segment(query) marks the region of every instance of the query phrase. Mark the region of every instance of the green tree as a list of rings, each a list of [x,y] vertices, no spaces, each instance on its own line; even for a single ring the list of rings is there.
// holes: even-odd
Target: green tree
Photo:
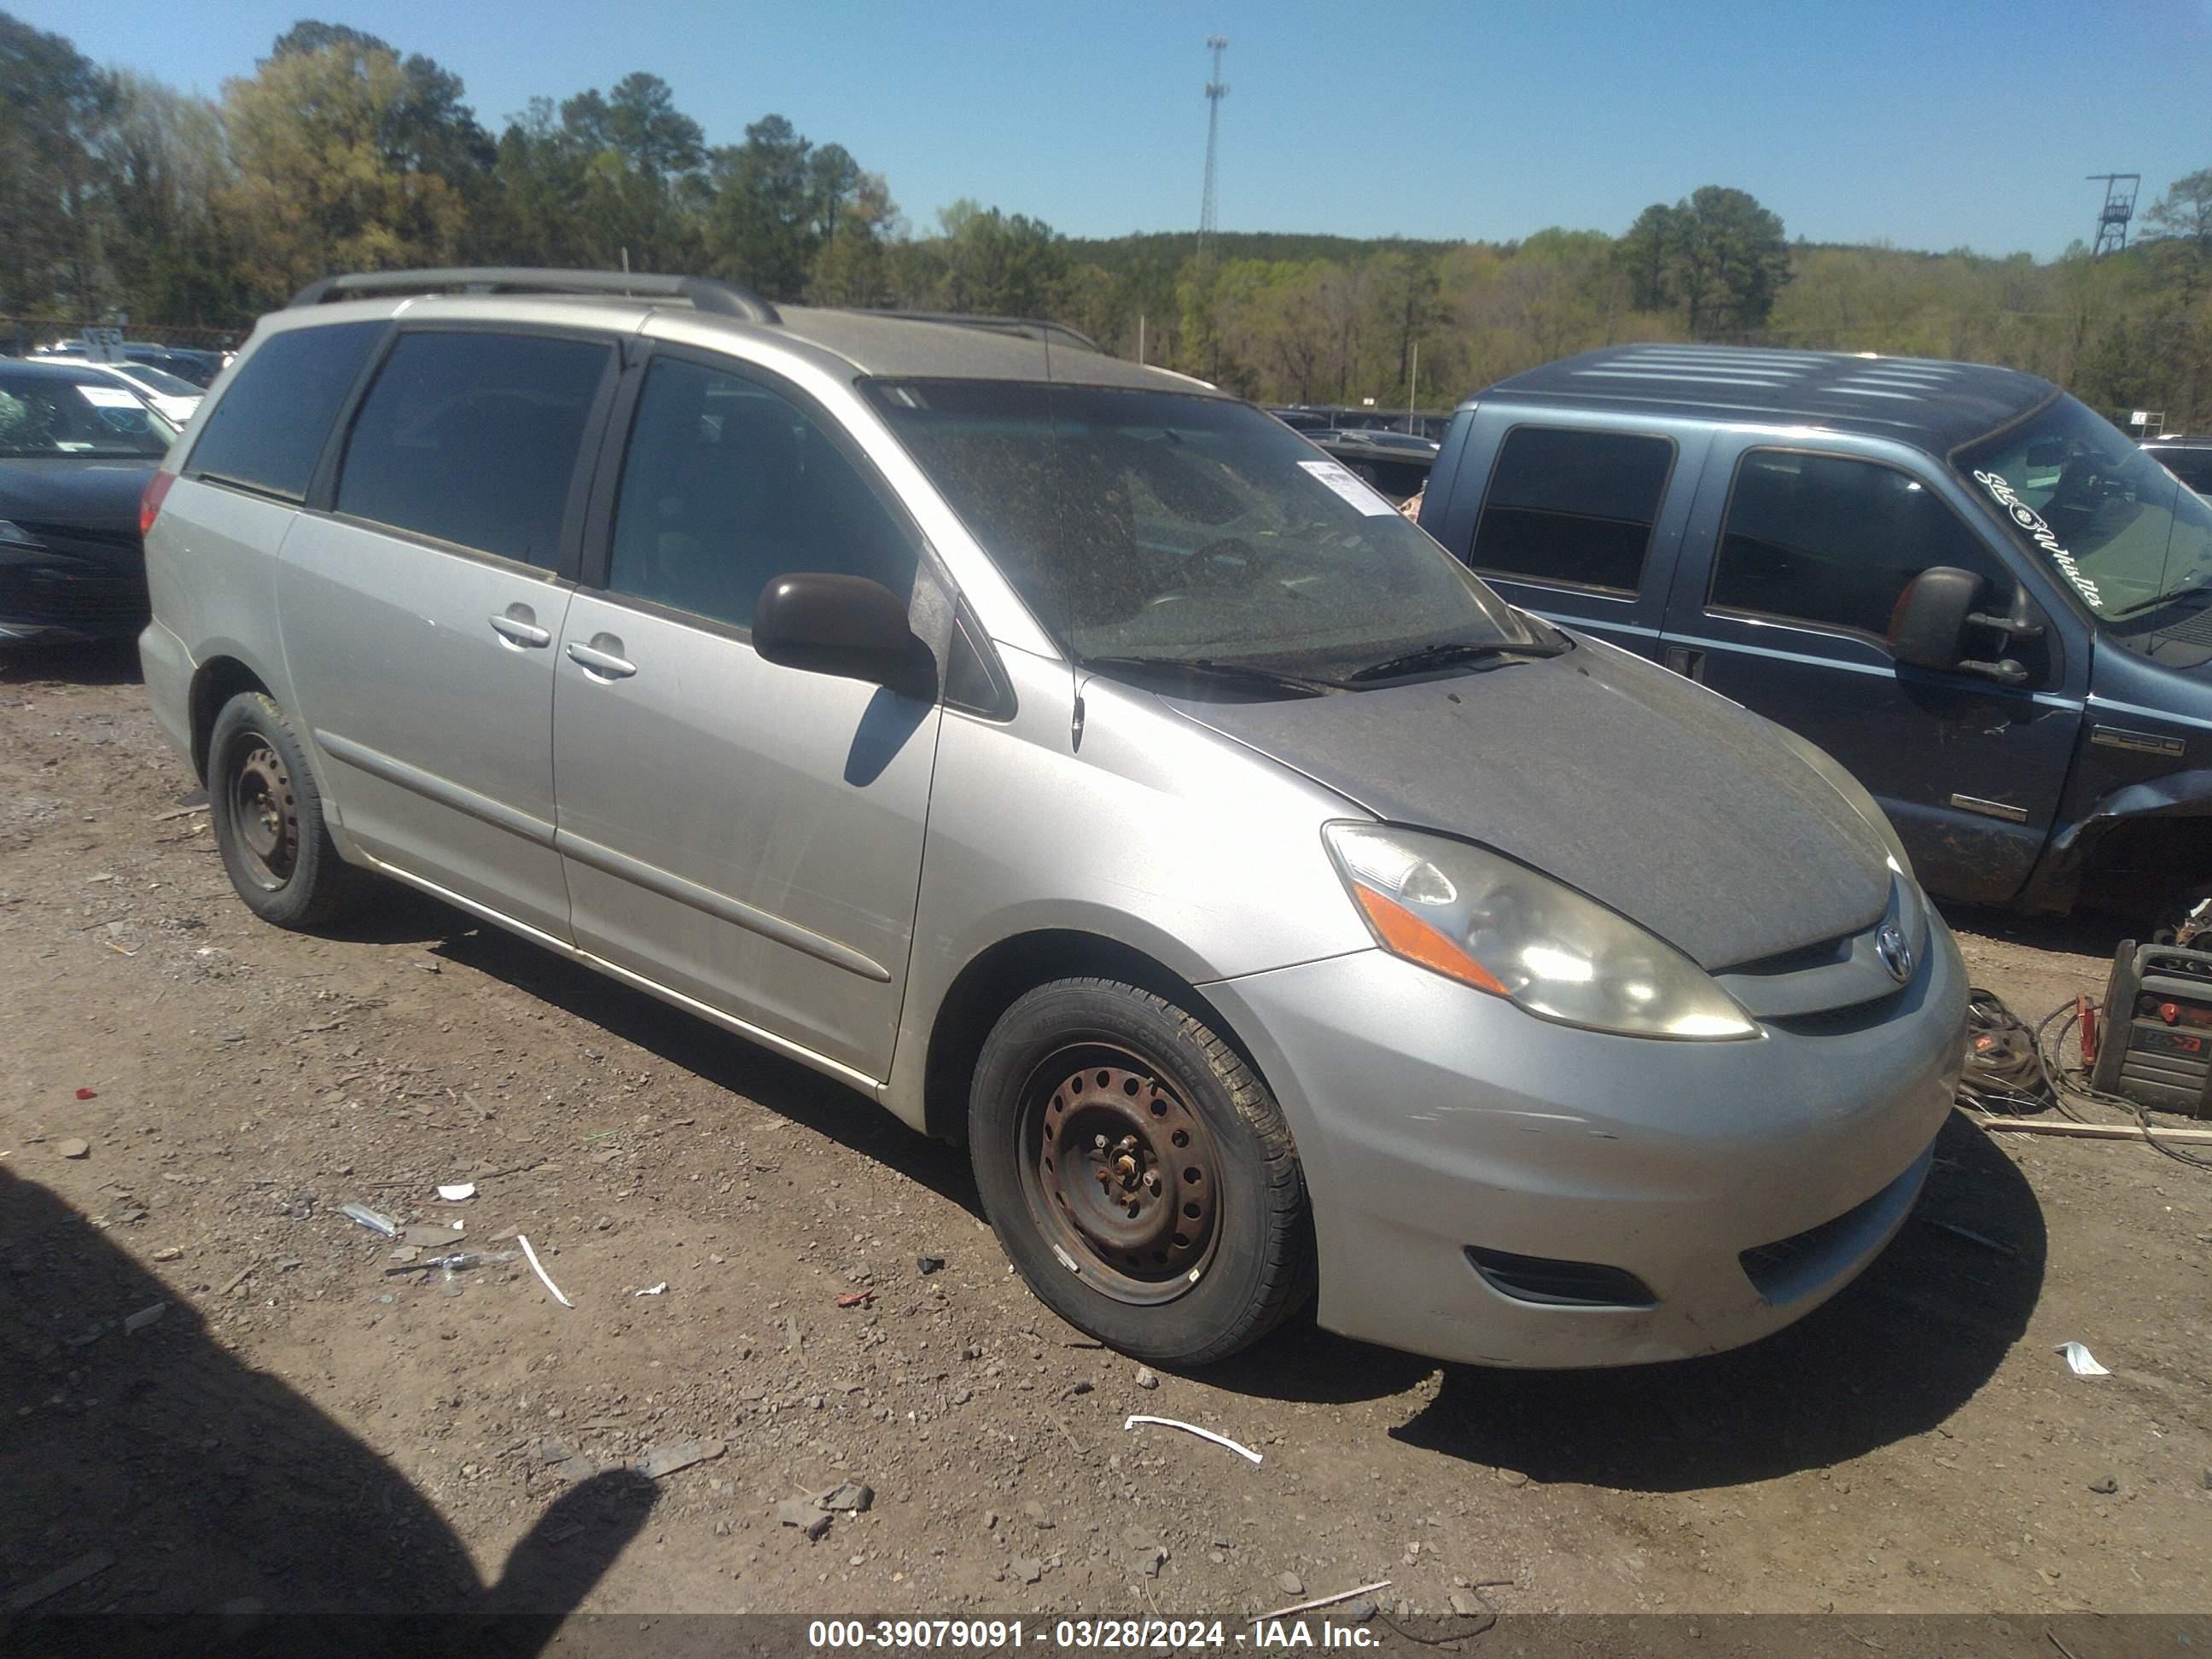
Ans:
[[[1764,325],[1791,269],[1782,221],[1745,191],[1718,186],[1700,187],[1674,210],[1676,240],[1669,265],[1669,284],[1686,310],[1687,327],[1692,338],[1743,337]]]
[[[401,171],[437,176],[455,191],[466,194],[493,164],[495,146],[465,102],[463,80],[425,55],[411,54],[404,58],[380,38],[343,26],[308,20],[298,22],[274,42],[270,63],[332,52],[347,63],[356,77],[368,76],[372,59],[388,58],[399,69],[400,88],[380,109],[377,141],[389,163]]]
[[[96,148],[109,218],[104,240],[108,270],[120,307],[131,315],[204,326],[229,326],[244,304],[236,277],[237,249],[231,228],[216,210],[216,200],[232,185],[233,170],[219,111],[214,105],[125,70],[116,75],[114,110]]]
[[[220,194],[217,209],[240,228],[243,285],[259,301],[274,304],[298,285],[334,271],[451,263],[460,243],[467,214],[462,194],[444,176],[410,164],[422,155],[411,139],[394,143],[409,125],[398,115],[415,94],[407,73],[390,49],[337,41],[307,51],[287,51],[264,61],[255,76],[226,83],[222,113],[238,175]]]
[[[1006,216],[995,207],[984,210],[965,198],[939,213],[946,257],[939,299],[945,308],[958,313],[1040,317],[1050,312],[1069,264],[1063,240],[1047,223],[1019,215]]]
[[[115,84],[62,36],[39,31],[0,11],[0,310],[20,312],[59,308],[88,318],[100,304],[101,203],[94,149],[115,106]]]
[[[820,241],[810,158],[812,147],[783,116],[770,114],[745,127],[744,143],[713,152],[714,200],[708,230],[708,246],[718,274],[731,276],[772,299],[796,300],[803,294]]]
[[[1616,258],[1628,283],[1628,302],[1638,311],[1657,312],[1669,304],[1668,276],[1680,234],[1674,210],[1663,204],[1654,204],[1643,211],[1615,247]]]

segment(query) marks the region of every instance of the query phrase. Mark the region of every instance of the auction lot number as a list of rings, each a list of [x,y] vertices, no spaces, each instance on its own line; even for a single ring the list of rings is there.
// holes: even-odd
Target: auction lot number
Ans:
[[[1040,1647],[1048,1644],[1042,1627],[1032,1636],[1021,1620],[814,1620],[808,1626],[808,1641],[814,1649],[933,1649],[992,1650],[1021,1648],[1027,1640]],[[1159,1650],[1224,1646],[1224,1626],[1221,1620],[1182,1620],[1133,1618],[1113,1620],[1061,1620],[1051,1628],[1051,1645],[1063,1649],[1090,1650]]]

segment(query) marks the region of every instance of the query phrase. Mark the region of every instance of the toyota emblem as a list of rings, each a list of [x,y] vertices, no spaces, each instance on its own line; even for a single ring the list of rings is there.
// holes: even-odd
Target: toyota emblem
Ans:
[[[1914,966],[1911,949],[1899,927],[1894,922],[1884,922],[1876,934],[1875,944],[1876,952],[1893,979],[1900,984],[1910,981]]]

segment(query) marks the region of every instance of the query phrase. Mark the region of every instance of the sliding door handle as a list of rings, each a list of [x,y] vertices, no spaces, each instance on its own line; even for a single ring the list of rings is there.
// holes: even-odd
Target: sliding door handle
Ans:
[[[636,666],[620,654],[623,641],[610,634],[595,635],[591,644],[571,641],[565,647],[566,654],[589,673],[605,680],[625,678],[636,674]]]

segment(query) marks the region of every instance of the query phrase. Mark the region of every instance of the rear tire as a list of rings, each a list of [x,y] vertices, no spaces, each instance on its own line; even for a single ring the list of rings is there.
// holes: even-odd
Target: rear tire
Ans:
[[[981,1052],[970,1097],[970,1148],[982,1202],[1004,1248],[1037,1296],[1067,1321],[1129,1356],[1170,1366],[1197,1366],[1222,1358],[1265,1335],[1307,1299],[1315,1285],[1314,1243],[1304,1176],[1279,1105],[1235,1050],[1200,1019],[1160,997],[1126,983],[1091,978],[1056,981],[1021,996],[996,1023]]]
[[[372,883],[367,872],[345,864],[329,836],[318,787],[299,740],[274,700],[254,691],[234,696],[219,712],[210,738],[207,786],[213,831],[227,872],[240,898],[261,918],[280,927],[303,931],[327,927],[356,908]]]

